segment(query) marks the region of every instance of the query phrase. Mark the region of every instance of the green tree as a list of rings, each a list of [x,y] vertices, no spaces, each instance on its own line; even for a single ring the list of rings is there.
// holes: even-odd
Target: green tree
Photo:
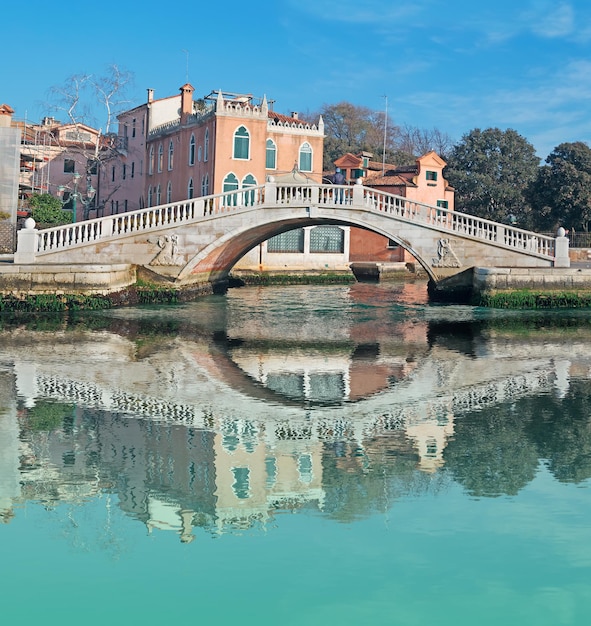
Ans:
[[[31,209],[33,218],[37,224],[48,227],[60,225],[68,223],[72,221],[72,215],[70,211],[63,210],[61,200],[47,193],[42,194],[33,194],[29,200],[29,206]]]
[[[591,148],[584,142],[560,143],[546,159],[546,165],[539,168],[537,178],[529,188],[529,198],[540,227],[554,229],[560,225],[588,232],[591,219]]]
[[[536,177],[540,161],[532,145],[514,130],[510,129],[503,131],[497,128],[490,128],[485,130],[475,129],[463,136],[460,142],[455,145],[448,159],[448,165],[445,171],[446,178],[456,191],[455,202],[456,209],[468,213],[488,219],[510,223],[516,222],[519,226],[528,228],[531,224],[531,208],[526,198],[528,186]]]

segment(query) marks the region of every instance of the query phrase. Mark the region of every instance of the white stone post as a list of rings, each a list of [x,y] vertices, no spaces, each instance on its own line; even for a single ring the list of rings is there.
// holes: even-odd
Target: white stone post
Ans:
[[[352,206],[362,207],[364,199],[364,189],[362,183],[362,179],[358,178],[353,188],[352,201]]]
[[[14,257],[14,264],[26,264],[35,263],[38,243],[38,230],[35,228],[36,224],[33,218],[27,218],[22,229],[17,232],[17,248]]]
[[[569,246],[569,240],[563,227],[560,227],[557,232],[557,236],[555,240],[555,254],[554,267],[560,267],[565,268],[570,267]]]
[[[277,202],[277,185],[275,180],[273,176],[269,176],[267,181],[265,183],[264,194],[265,192],[264,203],[266,205],[275,205]]]

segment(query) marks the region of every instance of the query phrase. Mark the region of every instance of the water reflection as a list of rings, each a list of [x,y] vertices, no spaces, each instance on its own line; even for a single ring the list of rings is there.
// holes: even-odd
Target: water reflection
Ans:
[[[403,285],[396,291],[362,285],[349,287],[244,290],[176,308],[116,311],[68,320],[39,321],[5,320],[0,342],[0,516],[9,523],[28,500],[53,507],[62,502],[79,503],[106,493],[115,497],[119,508],[151,530],[172,530],[189,543],[199,528],[214,534],[268,525],[280,512],[306,510],[345,522],[388,510],[401,496],[445,490],[455,483],[473,497],[514,496],[532,481],[543,465],[557,481],[581,483],[591,477],[590,379],[589,332],[585,319],[544,319],[538,316],[488,314],[468,308],[428,307],[419,286]]]

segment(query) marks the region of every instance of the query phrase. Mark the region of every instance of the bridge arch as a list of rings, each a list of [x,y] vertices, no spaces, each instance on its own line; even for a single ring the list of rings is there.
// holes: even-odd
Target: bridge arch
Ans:
[[[358,227],[378,234],[395,242],[409,252],[425,270],[431,280],[435,281],[436,277],[427,261],[419,251],[414,249],[411,243],[392,228],[387,229],[376,226],[369,228],[365,222],[359,219],[351,218],[309,217],[280,217],[266,222],[254,225],[242,226],[222,234],[193,256],[182,269],[177,278],[180,282],[186,279],[192,274],[202,272],[211,272],[213,281],[221,281],[227,278],[233,266],[249,251],[258,245],[276,235],[295,229],[310,226],[326,225]]]

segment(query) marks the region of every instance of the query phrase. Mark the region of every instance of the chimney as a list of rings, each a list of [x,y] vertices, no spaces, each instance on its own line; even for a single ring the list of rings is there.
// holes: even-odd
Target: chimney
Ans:
[[[298,118],[299,120],[299,113],[297,111],[293,111],[295,112],[292,112],[291,117],[297,120]]]
[[[187,117],[193,113],[193,98],[194,88],[188,83],[180,87],[181,97],[181,123],[184,123]]]
[[[148,88],[147,91],[147,102],[149,103],[153,102],[154,96],[154,89]]]
[[[0,104],[0,127],[10,127],[12,118],[14,111],[9,105],[5,104]]]

